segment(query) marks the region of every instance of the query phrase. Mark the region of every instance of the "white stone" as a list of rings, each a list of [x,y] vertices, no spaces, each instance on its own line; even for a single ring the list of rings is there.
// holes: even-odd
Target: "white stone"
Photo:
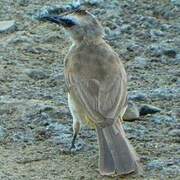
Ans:
[[[5,32],[5,33],[15,31],[15,26],[16,28],[15,21],[13,20],[10,20],[6,21],[0,21],[0,33]]]
[[[123,116],[123,120],[128,121],[132,121],[138,119],[139,119],[139,110],[136,104],[130,101],[128,102],[128,106],[124,115]]]

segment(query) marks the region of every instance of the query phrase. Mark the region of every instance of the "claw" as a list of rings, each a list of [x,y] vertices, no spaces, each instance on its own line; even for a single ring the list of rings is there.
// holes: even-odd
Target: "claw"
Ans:
[[[78,134],[74,134],[73,137],[71,144],[70,151],[72,151],[76,150],[75,142],[77,135]]]
[[[76,149],[76,147],[73,143],[70,148],[70,150],[75,149]]]

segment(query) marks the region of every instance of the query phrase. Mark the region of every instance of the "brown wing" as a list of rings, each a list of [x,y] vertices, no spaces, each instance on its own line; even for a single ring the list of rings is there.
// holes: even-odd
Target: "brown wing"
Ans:
[[[121,112],[121,109],[125,108],[127,95],[126,88],[126,77],[125,72],[123,68],[118,68],[117,66],[118,71],[113,72],[109,73],[109,76],[102,81],[97,78],[91,78],[96,77],[95,75],[91,76],[86,76],[90,71],[95,74],[96,73],[98,78],[98,72],[94,72],[93,72],[91,68],[84,69],[84,75],[79,71],[74,71],[66,68],[65,73],[65,78],[67,85],[70,89],[70,93],[77,103],[84,109],[87,114],[97,125],[104,126],[109,125],[113,123],[115,119],[117,119]],[[113,71],[110,68],[109,71]]]

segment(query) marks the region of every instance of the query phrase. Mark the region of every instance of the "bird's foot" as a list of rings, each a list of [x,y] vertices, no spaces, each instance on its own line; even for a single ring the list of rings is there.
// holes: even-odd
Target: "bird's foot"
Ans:
[[[70,149],[69,147],[70,152],[76,152],[78,150],[75,145],[76,144],[72,143]]]
[[[60,149],[60,152],[65,155],[69,155],[73,154],[77,151],[76,148],[77,147],[68,147],[66,148]]]

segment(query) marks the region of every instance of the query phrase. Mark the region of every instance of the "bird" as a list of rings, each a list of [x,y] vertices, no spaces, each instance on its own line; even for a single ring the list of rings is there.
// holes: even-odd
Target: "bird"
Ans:
[[[85,9],[78,9],[62,15],[49,15],[42,18],[47,21],[52,22],[64,27],[65,30],[69,35],[72,40],[72,44],[64,60],[64,73],[65,81],[68,91],[68,104],[73,120],[73,137],[71,145],[71,148],[75,148],[75,141],[78,134],[83,123],[91,126],[96,131],[99,147],[99,171],[101,175],[106,176],[127,175],[133,173],[137,173],[139,170],[139,158],[135,150],[128,140],[124,131],[122,121],[123,114],[125,113],[127,106],[127,75],[124,66],[120,57],[104,39],[104,30],[99,20],[91,13]]]

